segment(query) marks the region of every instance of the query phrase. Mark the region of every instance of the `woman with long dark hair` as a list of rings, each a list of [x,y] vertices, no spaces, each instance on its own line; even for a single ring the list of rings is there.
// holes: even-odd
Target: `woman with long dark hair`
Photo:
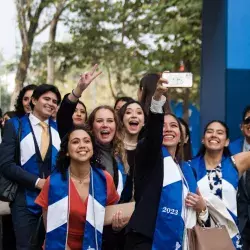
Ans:
[[[213,215],[220,223],[221,225],[225,225],[236,249],[241,249],[240,234],[237,225],[237,203],[236,198],[239,178],[246,170],[250,168],[250,152],[245,152],[232,156],[228,148],[229,142],[229,130],[226,124],[221,121],[215,120],[208,123],[204,130],[201,148],[197,156],[188,164],[193,168],[201,194],[206,201],[209,214]],[[211,222],[209,218],[207,222]]]
[[[187,249],[188,245],[186,229],[194,226],[196,222],[196,214],[206,209],[206,205],[201,196],[195,194],[197,186],[193,173],[190,167],[183,165],[181,161],[177,162],[176,156],[183,151],[183,139],[181,127],[179,120],[172,114],[168,113],[164,114],[163,107],[166,99],[163,95],[167,93],[167,88],[161,85],[167,81],[160,78],[151,102],[149,114],[143,139],[138,143],[135,161],[135,203],[136,201],[135,210],[127,227],[128,231],[125,249],[128,250],[141,249],[145,250],[158,249]],[[194,202],[189,201],[195,199]]]
[[[31,112],[31,108],[30,105],[31,99],[33,92],[37,86],[33,84],[31,84],[26,86],[20,91],[20,92],[17,98],[15,106],[15,112],[16,116],[21,117],[25,115],[26,114]]]
[[[102,235],[104,220],[106,206],[117,203],[119,198],[114,185],[112,177],[103,169],[104,167],[97,161],[94,151],[93,137],[87,127],[76,127],[69,132],[64,138],[62,142],[57,161],[57,173],[51,175],[47,180],[39,196],[36,201],[43,209],[43,216],[46,229],[45,250],[54,249],[61,250],[68,249],[72,250],[77,249],[102,249]]]
[[[146,117],[146,115],[140,103],[133,100],[128,102],[120,109],[118,113],[118,117],[120,122],[120,135],[123,141],[125,150],[126,150],[127,160],[129,167],[129,171],[126,183],[126,190],[124,190],[124,198],[126,202],[130,201],[133,197],[133,184],[134,180],[135,162],[135,156],[137,145],[139,140],[142,135]]]

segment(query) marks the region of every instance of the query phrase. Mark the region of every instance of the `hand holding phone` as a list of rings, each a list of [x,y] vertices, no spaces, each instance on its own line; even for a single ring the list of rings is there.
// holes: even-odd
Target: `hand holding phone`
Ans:
[[[161,84],[165,87],[173,87],[177,88],[184,87],[188,88],[192,87],[193,83],[193,74],[189,72],[168,72],[166,71],[162,73],[162,79],[165,79],[169,82],[166,84]]]

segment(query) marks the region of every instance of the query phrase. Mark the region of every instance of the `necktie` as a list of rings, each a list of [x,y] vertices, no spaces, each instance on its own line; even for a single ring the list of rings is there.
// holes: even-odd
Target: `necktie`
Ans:
[[[42,159],[44,160],[45,157],[49,146],[49,139],[48,124],[47,124],[44,122],[40,122],[39,124],[42,128],[41,142],[41,146],[40,151]]]

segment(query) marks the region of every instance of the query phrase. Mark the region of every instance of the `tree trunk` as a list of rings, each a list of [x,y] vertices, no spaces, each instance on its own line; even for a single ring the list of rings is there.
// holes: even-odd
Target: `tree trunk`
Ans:
[[[50,84],[54,85],[55,81],[55,60],[53,50],[55,43],[56,37],[57,27],[59,20],[60,17],[62,13],[65,9],[65,5],[67,1],[68,0],[64,0],[57,6],[57,10],[52,20],[50,25],[49,36],[49,45],[47,59],[47,83]]]
[[[10,107],[11,111],[13,109],[18,95],[20,91],[23,87],[24,82],[26,78],[27,73],[30,61],[31,51],[31,46],[27,44],[24,44],[22,48],[22,52],[21,57],[19,62],[15,79],[15,86],[13,94],[11,97],[11,102]]]
[[[110,69],[108,65],[105,67],[107,68],[108,78],[109,85],[112,96],[114,99],[115,101],[116,99],[116,95],[112,86],[111,75]]]
[[[47,83],[50,84],[54,84],[55,78],[55,63],[53,53],[53,49],[55,41],[56,33],[56,31],[58,20],[53,19],[50,27],[49,36],[49,45],[47,57]]]

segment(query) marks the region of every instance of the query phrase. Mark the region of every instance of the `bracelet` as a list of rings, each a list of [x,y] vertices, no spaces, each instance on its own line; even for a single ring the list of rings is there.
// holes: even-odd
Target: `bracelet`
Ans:
[[[76,96],[74,92],[74,88],[72,91],[72,95],[76,98],[78,99],[81,98],[81,94],[80,96]]]

